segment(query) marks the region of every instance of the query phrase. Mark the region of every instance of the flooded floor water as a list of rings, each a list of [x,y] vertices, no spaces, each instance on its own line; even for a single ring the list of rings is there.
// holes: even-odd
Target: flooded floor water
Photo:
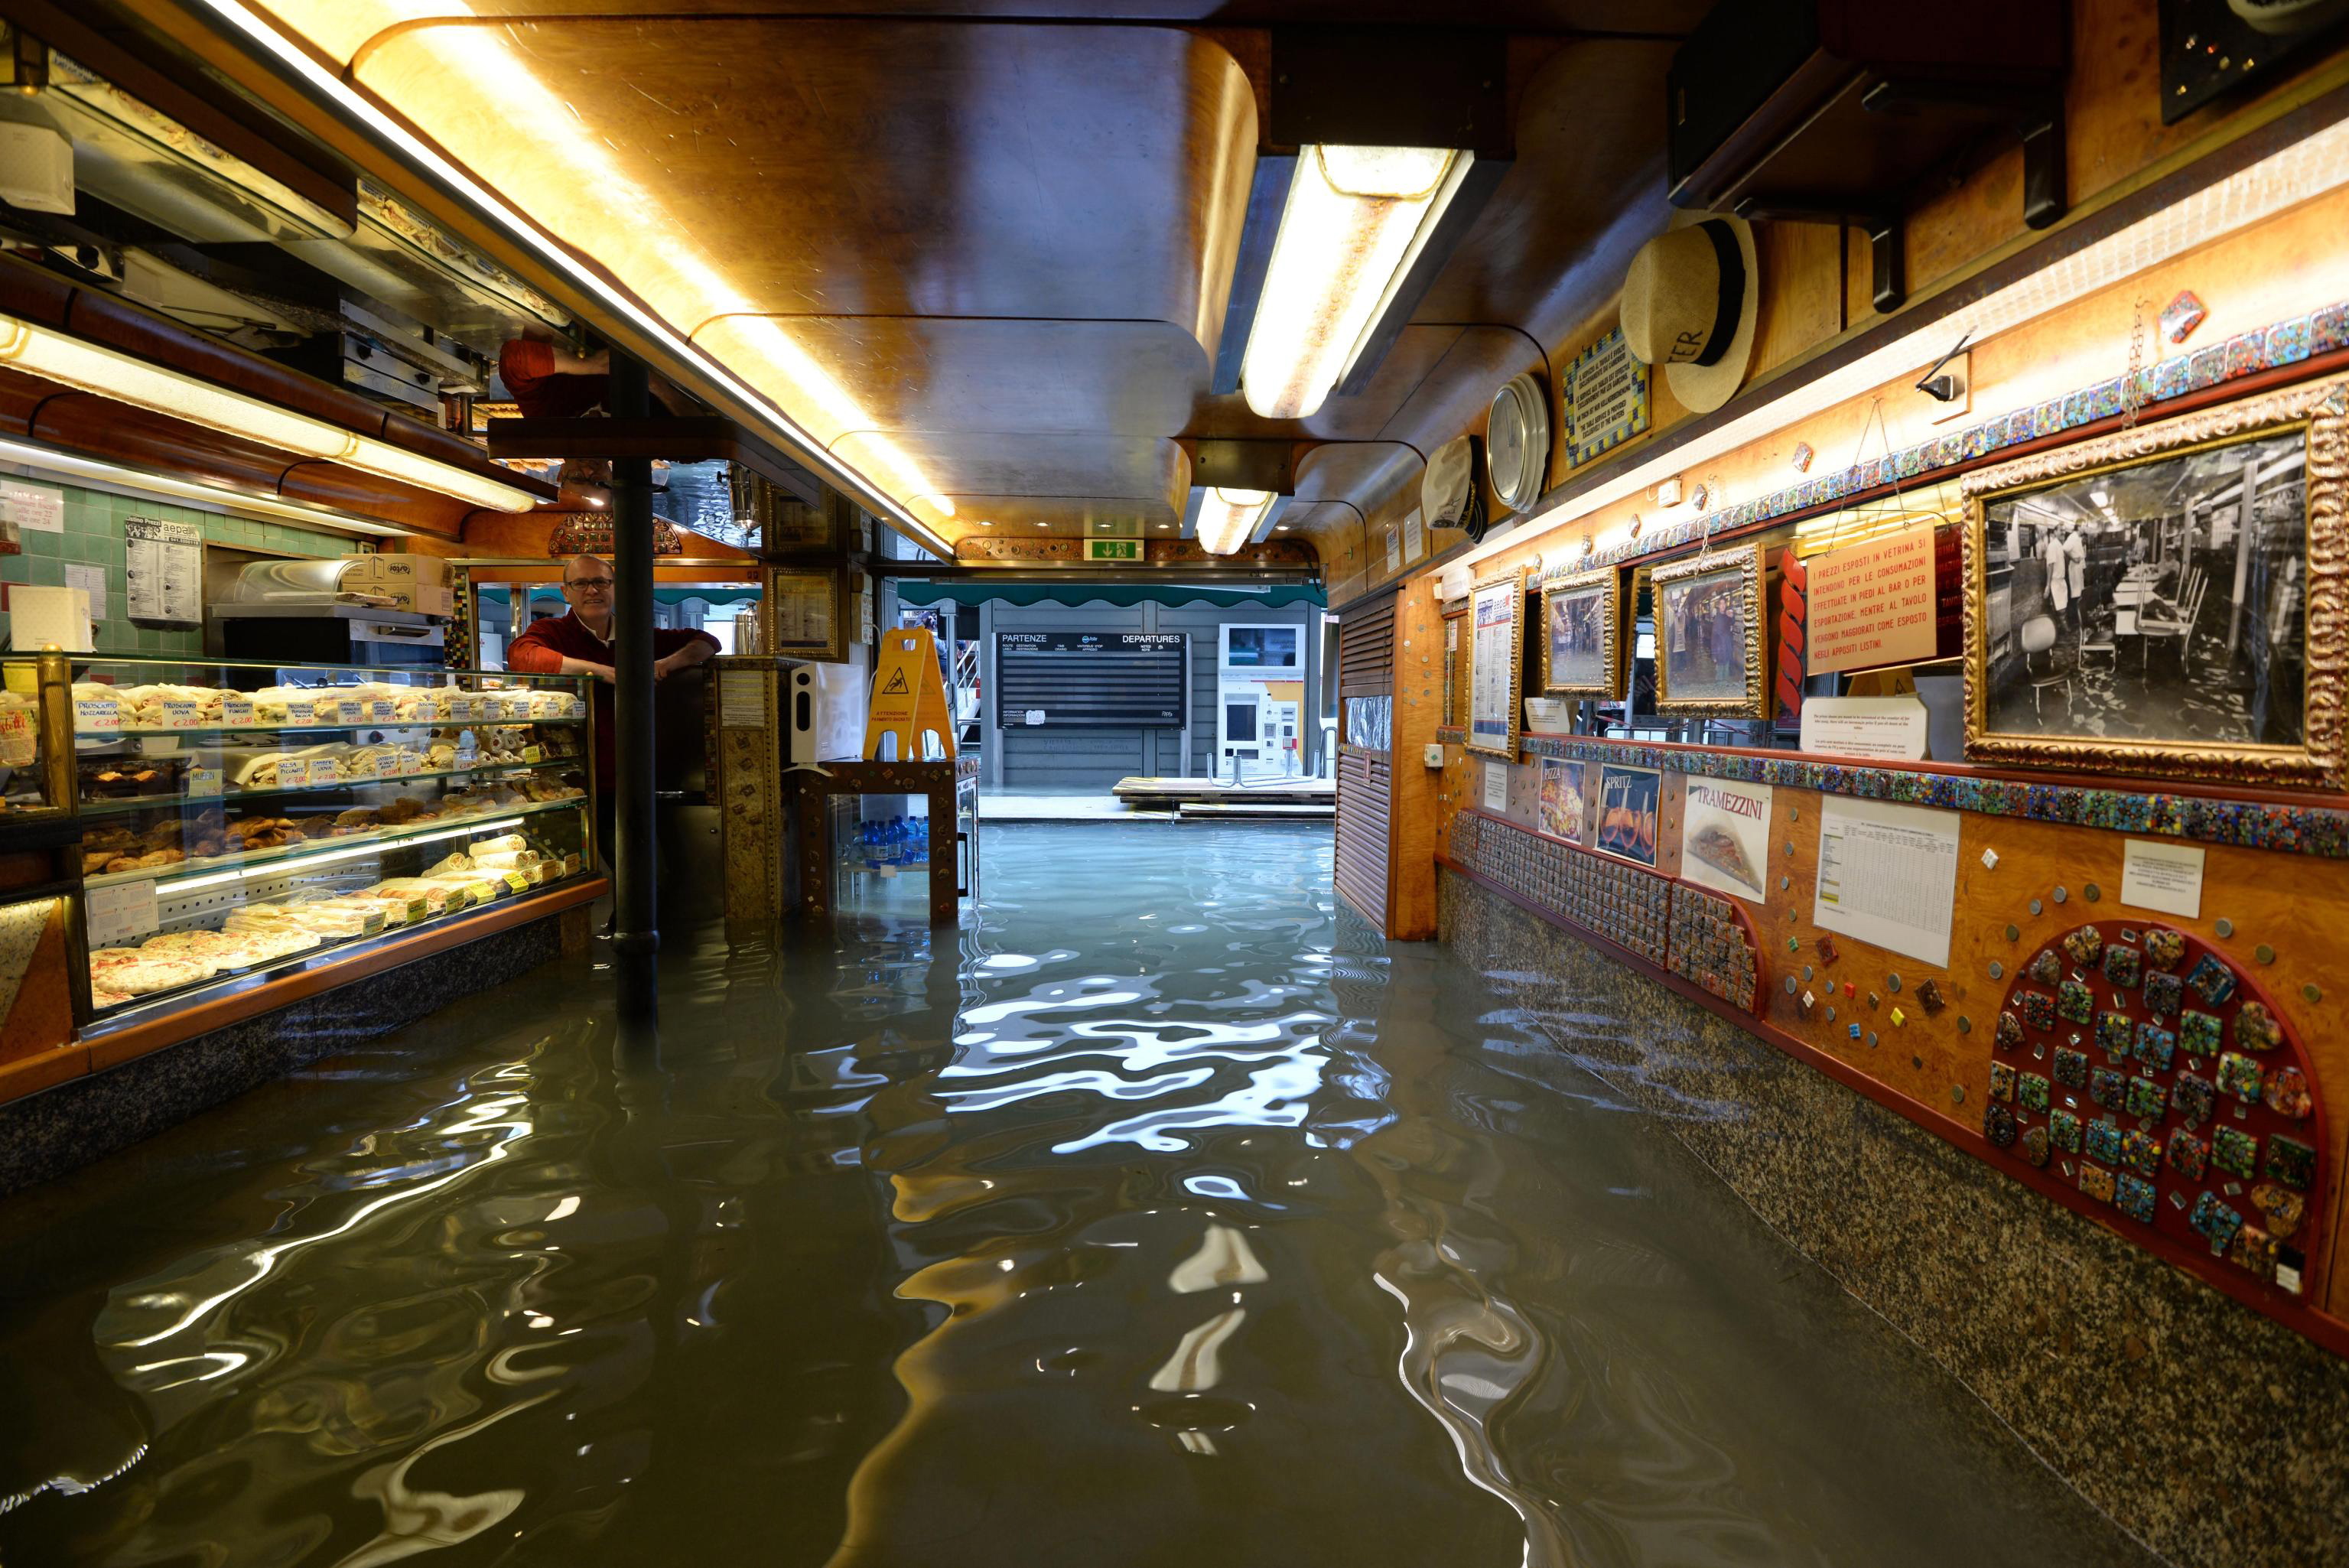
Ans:
[[[1532,1028],[1439,948],[1381,945],[1334,909],[1327,828],[1071,825],[991,829],[983,916],[958,932],[895,927],[781,950],[671,937],[658,1043],[624,1041],[608,1015],[606,975],[571,963],[339,1056],[0,1209],[0,1564],[375,1565],[398,1562],[864,1568],[1285,1568],[1551,1564],[2137,1563],[2137,1548],[1996,1429],[1967,1394],[1774,1236],[1658,1123],[1559,1065],[1531,1078]]]

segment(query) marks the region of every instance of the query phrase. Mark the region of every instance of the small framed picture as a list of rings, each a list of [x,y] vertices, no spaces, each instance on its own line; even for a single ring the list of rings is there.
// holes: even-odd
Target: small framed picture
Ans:
[[[2342,512],[2349,488],[2349,383],[2338,379],[2286,388],[1980,470],[1965,478],[1966,758],[1971,760],[2271,785],[2343,787],[2343,667],[2349,659],[2349,526]]]
[[[1624,695],[1625,663],[1621,633],[1620,576],[1609,569],[1552,580],[1541,591],[1542,665],[1541,684],[1544,693],[1554,696],[1617,701]]]
[[[1659,770],[1604,763],[1600,764],[1596,849],[1653,868],[1658,856],[1658,826],[1661,789]]]
[[[1582,843],[1586,812],[1585,766],[1581,761],[1543,758],[1540,764],[1538,825],[1541,832],[1570,843]]]
[[[1516,570],[1475,584],[1472,597],[1468,634],[1471,638],[1468,720],[1465,746],[1468,750],[1515,761],[1522,735],[1522,668],[1525,591],[1522,570]]]
[[[1764,568],[1760,544],[1736,545],[1688,560],[1646,569],[1642,575],[1651,590],[1656,655],[1656,711],[1662,716],[1767,717],[1762,609]]]

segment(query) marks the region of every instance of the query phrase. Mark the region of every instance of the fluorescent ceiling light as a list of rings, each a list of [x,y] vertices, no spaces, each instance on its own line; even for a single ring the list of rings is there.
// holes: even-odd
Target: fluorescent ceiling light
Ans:
[[[329,530],[389,537],[409,537],[409,530],[324,509],[301,505],[213,486],[200,484],[21,441],[0,439],[0,464],[14,464],[30,470],[26,478],[62,475],[136,494],[189,501],[226,512],[269,517]]]
[[[1241,368],[1242,393],[1252,412],[1271,419],[1312,416],[1350,369],[1474,160],[1469,152],[1446,149],[1313,145],[1301,150],[1278,232]]]
[[[1210,554],[1226,555],[1236,553],[1268,514],[1278,497],[1272,491],[1213,488],[1206,491],[1200,507],[1196,535],[1203,548]]]
[[[202,5],[265,51],[293,76],[414,169],[440,182],[536,254],[542,262],[746,407],[788,444],[824,459],[833,477],[893,517],[933,552],[951,555],[952,545],[909,510],[930,487],[893,446],[875,453],[879,461],[893,468],[909,499],[902,501],[815,436],[798,418],[560,242],[551,231],[429,143],[243,0],[202,0]],[[677,240],[660,217],[640,217],[612,231],[611,212],[661,213],[662,208],[579,130],[574,109],[533,76],[527,62],[487,28],[465,28],[463,39],[426,38],[462,113],[478,114],[481,103],[496,103],[502,138],[529,157],[563,163],[554,191],[593,192],[600,224],[608,231],[642,237],[704,294],[688,331],[698,331],[718,316],[753,309]],[[266,0],[276,19],[339,62],[386,30],[433,17],[469,18],[468,9],[417,0]],[[840,418],[864,412],[778,328],[752,314],[748,322],[753,344],[798,391],[825,406],[836,400]],[[843,432],[871,428],[870,418],[845,418]],[[519,142],[514,128],[524,125],[540,133]]]
[[[30,375],[305,457],[342,464],[502,511],[523,511],[535,507],[537,498],[522,490],[264,401],[18,318],[0,315],[0,363]]]

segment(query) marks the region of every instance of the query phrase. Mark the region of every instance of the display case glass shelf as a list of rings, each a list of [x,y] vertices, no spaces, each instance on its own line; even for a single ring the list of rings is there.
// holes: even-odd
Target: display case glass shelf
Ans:
[[[93,1011],[101,1027],[169,1008],[587,874],[592,869],[593,737],[584,677],[440,671],[98,659],[80,664],[70,696]]]
[[[46,673],[52,694],[51,707],[61,700],[67,667],[61,656],[52,655],[46,661],[36,655],[0,659],[0,840],[12,824],[60,821],[69,814],[70,802],[56,786],[56,767],[66,746],[54,722],[46,722],[42,683]]]

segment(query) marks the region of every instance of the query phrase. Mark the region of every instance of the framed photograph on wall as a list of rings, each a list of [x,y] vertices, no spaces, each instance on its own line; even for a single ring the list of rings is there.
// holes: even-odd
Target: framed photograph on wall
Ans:
[[[1613,568],[1552,580],[1541,587],[1541,686],[1547,696],[1618,701],[1624,696],[1625,662],[1621,632],[1620,576]]]
[[[1518,751],[1522,730],[1522,665],[1525,594],[1522,570],[1476,583],[1472,594],[1467,633],[1471,638],[1468,722],[1465,747],[1472,751],[1514,760]]]
[[[1762,718],[1767,717],[1763,597],[1764,568],[1761,544],[1752,543],[1710,552],[1695,558],[1645,569],[1641,576],[1649,587],[1655,634],[1656,710],[1660,715]]]
[[[2283,389],[1982,469],[1965,478],[1966,757],[1971,760],[2273,785],[2343,787],[2342,675],[2349,646],[2344,612],[2349,382],[2335,380]]]

